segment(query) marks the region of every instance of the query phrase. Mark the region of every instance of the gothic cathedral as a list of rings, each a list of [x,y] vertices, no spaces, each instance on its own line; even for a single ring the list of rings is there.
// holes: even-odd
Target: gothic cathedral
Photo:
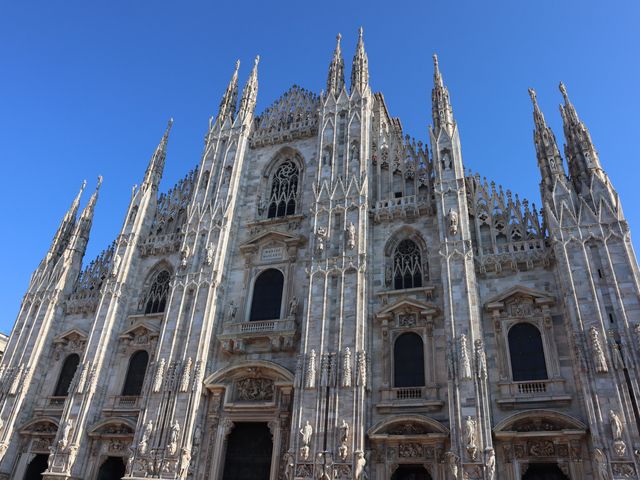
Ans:
[[[405,136],[399,119],[391,116],[382,94],[370,91],[367,55],[360,30],[347,85],[339,37],[330,63],[326,90],[319,95],[294,85],[260,115],[254,114],[258,88],[258,57],[239,96],[238,64],[206,133],[201,162],[166,193],[159,193],[171,122],[154,152],[140,186],[134,188],[119,236],[95,259],[82,265],[101,181],[82,210],[79,205],[84,184],[63,219],[49,249],[32,276],[0,367],[0,479],[119,479],[268,480],[481,480],[638,479],[640,464],[640,276],[621,202],[600,162],[598,154],[563,85],[564,156],[538,105],[532,89],[535,150],[541,177],[541,208],[464,169],[459,131],[435,55],[429,145]]]

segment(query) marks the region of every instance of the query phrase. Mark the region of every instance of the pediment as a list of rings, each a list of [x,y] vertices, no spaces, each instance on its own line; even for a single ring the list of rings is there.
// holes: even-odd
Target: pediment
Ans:
[[[116,418],[118,417],[104,420],[91,427],[88,434],[91,437],[134,437],[136,425],[131,421],[124,418]]]
[[[159,326],[155,325],[151,322],[143,320],[137,320],[134,324],[119,335],[119,338],[126,344],[131,344],[135,346],[143,347],[148,345],[159,337]]]
[[[53,343],[56,344],[66,344],[72,342],[86,342],[88,336],[83,330],[76,328],[72,328],[59,335],[54,338]]]
[[[292,384],[294,377],[290,371],[283,367],[275,363],[263,360],[243,362],[220,369],[212,374],[204,380],[204,383],[209,389],[230,384],[239,380],[246,378],[256,378],[272,380],[276,384]]]
[[[519,285],[517,285],[492,298],[485,303],[485,308],[490,311],[503,309],[510,304],[517,304],[528,303],[537,306],[549,305],[555,302],[555,299],[544,292],[535,290],[530,288]]]
[[[274,230],[269,230],[260,233],[241,245],[239,247],[242,254],[248,257],[256,255],[259,252],[262,261],[285,260],[283,259],[294,257],[298,247],[304,243],[304,237]]]
[[[59,423],[57,419],[50,417],[43,417],[30,420],[19,429],[21,435],[42,436],[54,436],[57,434]]]
[[[584,423],[577,419],[566,414],[550,410],[531,410],[524,412],[518,413],[505,419],[494,427],[494,432],[497,438],[515,436],[539,436],[542,434],[551,435],[586,434],[587,427]]]
[[[369,439],[376,440],[387,439],[391,437],[419,437],[430,436],[428,437],[440,436],[444,437],[448,435],[448,429],[439,422],[428,417],[417,415],[401,415],[388,418],[372,427],[368,432]]]
[[[392,318],[395,314],[410,313],[417,313],[426,316],[433,316],[438,313],[438,309],[435,305],[408,298],[404,298],[386,307],[375,315],[380,319]]]

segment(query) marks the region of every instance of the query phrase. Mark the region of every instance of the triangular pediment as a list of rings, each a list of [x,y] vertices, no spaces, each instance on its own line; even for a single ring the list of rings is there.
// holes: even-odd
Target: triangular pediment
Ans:
[[[293,235],[273,230],[269,230],[260,233],[239,246],[241,252],[246,255],[254,254],[259,248],[267,245],[271,245],[275,246],[280,245],[288,247],[291,246],[300,246],[304,241],[304,237],[297,235]]]
[[[120,334],[120,338],[130,338],[139,337],[145,335],[152,337],[159,335],[159,327],[148,321],[142,320],[138,320],[130,327]]]
[[[397,313],[418,313],[423,315],[432,316],[438,314],[438,309],[435,305],[410,298],[404,298],[386,307],[375,315],[379,318],[388,318]]]
[[[516,285],[489,300],[485,304],[485,308],[490,310],[502,308],[507,304],[523,298],[528,298],[533,303],[540,305],[550,304],[554,302],[554,298],[548,295],[547,293],[529,288],[521,285]]]
[[[78,328],[72,328],[59,335],[54,338],[53,343],[66,343],[74,341],[86,341],[88,337],[87,333],[82,330]]]

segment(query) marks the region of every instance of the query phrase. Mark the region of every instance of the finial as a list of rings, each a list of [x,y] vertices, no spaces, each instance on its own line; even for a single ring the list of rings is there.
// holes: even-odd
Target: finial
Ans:
[[[169,133],[172,127],[173,123],[174,122],[173,117],[169,117],[171,118],[168,120],[167,126],[164,137],[168,136]]]
[[[260,54],[256,55],[254,62],[254,68],[257,68],[258,65],[260,60],[260,55],[258,55]]]
[[[339,46],[341,39],[341,35],[339,32],[336,37],[337,43]]]
[[[84,191],[85,188],[87,183],[86,179],[84,179],[81,185],[80,192]]]
[[[363,28],[361,25],[359,28],[359,38],[362,39],[363,35]]]
[[[531,99],[534,105],[537,105],[537,96],[535,90],[532,88],[528,88],[528,92]]]
[[[97,186],[96,187],[96,191],[99,190],[102,184],[103,180],[103,176],[101,175],[99,175],[98,178]]]
[[[437,54],[434,53],[432,57],[433,57],[434,67],[437,68],[438,68],[438,59]]]
[[[237,73],[239,69],[240,65],[240,60],[238,59],[236,60],[235,69],[235,73]]]

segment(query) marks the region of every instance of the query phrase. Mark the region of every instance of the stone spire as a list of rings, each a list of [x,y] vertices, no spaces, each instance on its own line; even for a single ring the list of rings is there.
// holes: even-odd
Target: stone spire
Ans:
[[[220,105],[216,124],[222,125],[227,118],[232,120],[236,112],[238,89],[238,73],[240,64],[240,60],[236,60],[235,70],[223,96]]]
[[[81,250],[83,254],[88,241],[94,215],[95,208],[103,178],[99,176],[95,191],[90,198],[87,204],[84,208],[79,218],[73,235],[73,239],[70,243],[70,247],[75,250]]]
[[[439,68],[438,59],[436,54],[433,55],[434,67],[434,86],[432,92],[432,111],[434,130],[436,132],[443,128],[450,132],[452,131],[454,123],[453,114],[448,90],[444,85],[442,77]]]
[[[531,87],[528,90],[534,109],[533,115],[534,119],[534,140],[536,151],[538,164],[541,172],[542,179],[542,183],[548,190],[552,190],[556,179],[560,179],[564,180],[566,177],[562,161],[553,132],[547,125],[543,115],[538,105],[536,93]]]
[[[257,55],[254,61],[254,65],[248,80],[244,87],[240,103],[239,116],[243,117],[249,114],[252,114],[256,104],[258,88],[258,72],[257,70],[260,59],[260,55]]]
[[[51,244],[47,258],[57,257],[63,250],[66,246],[67,241],[72,232],[75,225],[78,210],[81,197],[86,185],[86,180],[84,180],[77,195],[74,199],[70,207],[64,216]]]
[[[368,59],[364,46],[363,35],[363,28],[360,27],[359,32],[359,36],[355,54],[353,58],[351,76],[351,91],[359,90],[360,92],[364,92],[368,85],[369,80]]]
[[[147,168],[142,186],[142,190],[145,190],[150,187],[157,189],[161,180],[164,168],[166,156],[166,148],[170,131],[173,124],[173,117],[168,122],[167,127],[160,142],[154,152]]]
[[[341,35],[338,33],[337,38],[336,36],[337,41],[332,60],[329,68],[327,84],[327,93],[336,97],[340,94],[345,83],[344,78],[344,62],[342,55],[340,43],[341,39]]]
[[[560,105],[560,111],[563,121],[563,127],[566,141],[565,150],[565,156],[567,160],[570,176],[575,186],[579,189],[582,184],[588,184],[590,178],[593,173],[603,175],[602,168],[599,159],[588,130],[584,124],[579,118],[573,105],[569,99],[565,85],[561,81],[559,87],[564,99],[564,105]]]

